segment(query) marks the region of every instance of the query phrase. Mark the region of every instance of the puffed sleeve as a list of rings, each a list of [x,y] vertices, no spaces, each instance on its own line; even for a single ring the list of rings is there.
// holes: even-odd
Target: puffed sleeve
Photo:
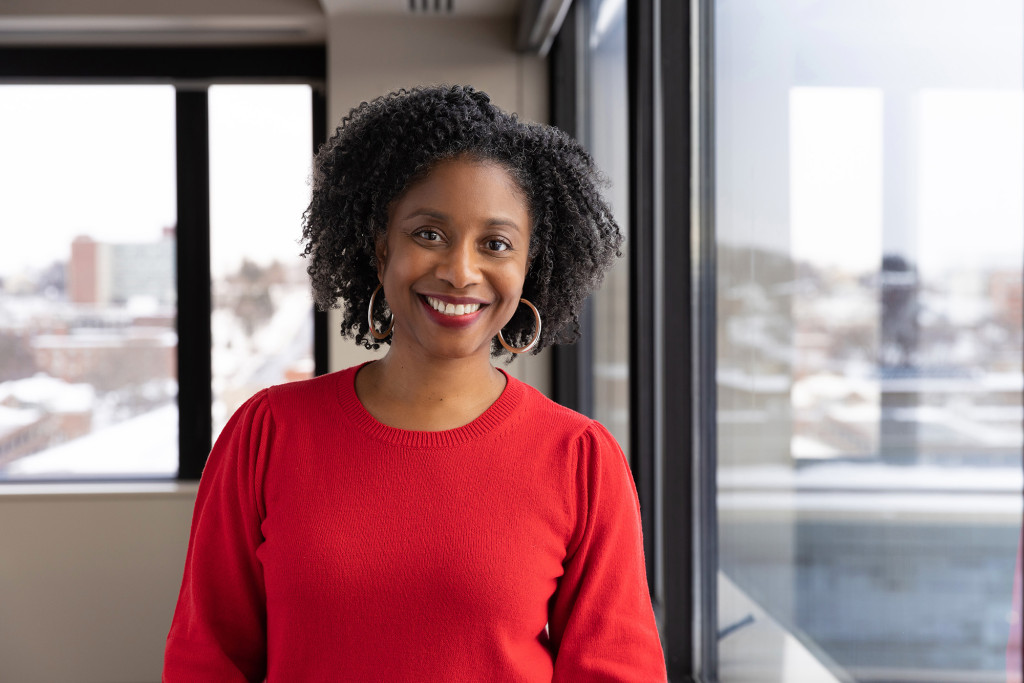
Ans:
[[[261,520],[263,515],[261,486],[267,451],[273,437],[273,425],[265,389],[251,398],[232,417],[217,440],[201,476],[193,517],[182,585],[165,648],[163,683],[223,683],[264,681],[266,671],[266,606],[264,576],[256,551],[262,541]]]
[[[577,441],[576,494],[576,528],[568,549],[564,570],[549,610],[549,630],[555,654],[553,682],[585,681],[648,682],[667,680],[663,653],[647,586],[638,497],[624,454],[612,436],[598,422],[592,422]]]

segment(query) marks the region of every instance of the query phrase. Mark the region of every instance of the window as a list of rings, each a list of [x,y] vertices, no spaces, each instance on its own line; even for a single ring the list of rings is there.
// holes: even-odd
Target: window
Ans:
[[[0,222],[8,236],[0,253],[0,416],[0,479],[110,475],[169,476],[176,472],[178,427],[176,348],[174,120],[175,92],[169,85],[0,85]]]
[[[650,95],[650,88],[637,87],[633,74],[651,71],[641,66],[650,47],[640,28],[649,5],[615,0],[592,0],[570,6],[552,53],[552,122],[581,140],[609,181],[604,193],[627,240],[622,246],[623,257],[608,273],[601,288],[593,295],[581,320],[582,338],[576,347],[558,348],[554,357],[555,399],[593,416],[609,427],[629,458],[641,508],[648,579],[656,614],[664,615],[664,567],[680,546],[667,547],[658,541],[663,528],[655,484],[660,454],[666,443],[656,432],[664,422],[655,412],[664,404],[664,395],[654,371],[662,365],[662,343],[654,337],[674,329],[661,326],[653,312],[664,301],[654,296],[656,227],[653,222],[650,129],[644,117],[651,113],[650,103],[642,103],[638,90]],[[678,622],[687,624],[677,637],[690,649],[690,615]],[[673,429],[687,421],[675,419]],[[686,392],[688,384],[672,388]]]
[[[326,367],[323,314],[313,315],[300,254],[300,219],[307,202],[311,152],[324,135],[324,98],[314,87],[324,78],[323,48],[271,48],[251,49],[4,49],[0,54],[0,111],[6,124],[0,132],[0,225],[27,238],[6,241],[0,266],[0,480],[115,479],[150,477],[198,478],[213,437],[239,402],[262,386],[309,376]]]
[[[622,232],[627,238],[622,248],[623,256],[607,274],[601,288],[591,297],[590,305],[593,364],[591,368],[593,393],[593,417],[603,423],[622,446],[628,457],[630,450],[629,381],[629,231],[628,99],[621,97],[627,86],[626,23],[624,0],[593,0],[582,5],[586,24],[586,51],[584,77],[585,106],[582,140],[609,181],[605,194]]]
[[[213,288],[213,432],[218,434],[232,413],[253,393],[269,385],[311,377],[314,372],[313,345],[314,314],[305,261],[301,256],[299,220],[309,201],[311,165],[312,113],[311,88],[307,85],[214,85],[209,88],[211,196],[211,265]]]
[[[716,0],[709,4],[714,20],[712,176],[716,343],[703,360],[716,377],[718,680],[780,681],[797,673],[822,681],[1003,681],[1016,547],[1020,535],[1022,423],[1022,271],[1024,264],[1023,10],[1018,2],[902,2],[880,9],[862,3]]]
[[[553,51],[555,123],[579,132],[583,120],[604,118],[627,102],[627,153],[601,162],[610,176],[629,178],[629,344],[627,422],[645,529],[652,593],[672,681],[929,681],[1001,681],[1020,668],[1020,604],[1011,598],[1021,531],[1024,367],[1024,128],[1024,7],[1008,0],[882,3],[733,0],[649,0],[625,3],[626,83],[592,85],[586,72],[602,62],[589,33],[607,2],[574,3]],[[602,362],[585,353],[571,359],[593,370]],[[606,133],[592,143],[596,155],[615,140]],[[595,318],[585,341],[601,343]]]

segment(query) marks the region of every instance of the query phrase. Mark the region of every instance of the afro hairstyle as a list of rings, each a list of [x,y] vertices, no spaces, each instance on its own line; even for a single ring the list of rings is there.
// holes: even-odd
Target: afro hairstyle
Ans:
[[[528,269],[522,295],[537,307],[544,325],[533,353],[553,344],[574,342],[579,336],[579,314],[586,297],[597,287],[620,250],[623,236],[598,188],[605,184],[591,157],[578,142],[554,127],[522,122],[495,106],[485,93],[464,85],[399,90],[354,107],[314,158],[311,201],[303,216],[303,237],[314,299],[320,310],[342,307],[341,333],[369,349],[377,349],[381,344],[371,336],[366,311],[378,282],[375,245],[386,233],[390,205],[441,161],[464,158],[495,163],[504,168],[519,187],[528,204],[531,226]],[[523,346],[534,336],[535,322],[530,309],[521,305],[502,332],[509,345]],[[495,338],[491,355],[507,353]]]

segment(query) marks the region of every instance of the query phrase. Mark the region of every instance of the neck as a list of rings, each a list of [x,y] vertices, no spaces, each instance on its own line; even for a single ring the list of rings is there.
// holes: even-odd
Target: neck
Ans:
[[[461,399],[473,400],[483,395],[489,396],[497,386],[504,384],[504,377],[485,359],[482,363],[474,358],[472,363],[467,359],[433,359],[428,362],[405,358],[391,349],[386,356],[376,363],[375,381],[379,390],[402,402],[425,405],[446,401],[452,402]]]
[[[505,377],[490,364],[489,356],[454,359],[424,359],[408,357],[400,348],[392,346],[385,357],[364,367],[356,378],[357,394],[364,406],[378,421],[397,428],[428,431],[436,431],[455,428],[467,424],[484,412],[501,395],[505,385]]]

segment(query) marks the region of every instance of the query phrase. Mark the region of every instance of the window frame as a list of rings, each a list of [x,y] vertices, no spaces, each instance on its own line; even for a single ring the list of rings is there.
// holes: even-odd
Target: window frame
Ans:
[[[217,84],[307,84],[312,89],[312,153],[326,141],[326,48],[321,44],[289,46],[182,47],[141,48],[133,47],[0,47],[0,84],[169,84],[175,87],[177,203],[176,256],[179,465],[176,481],[198,481],[212,446],[212,390],[210,253],[208,87]],[[318,310],[314,312],[314,374],[321,375],[328,371],[327,314]],[[16,480],[10,484],[80,482],[86,478],[64,479]],[[154,478],[120,477],[87,478],[88,481],[154,481]]]
[[[714,349],[714,326],[707,324],[707,315],[713,315],[713,262],[706,258],[713,253],[713,243],[704,232],[707,185],[694,160],[704,134],[693,135],[710,120],[702,108],[711,103],[694,79],[694,61],[700,69],[706,68],[702,16],[696,16],[699,0],[654,0],[650,47],[655,78],[648,117],[652,120],[655,174],[658,180],[653,245],[661,279],[654,285],[659,298],[651,335],[660,341],[661,350],[654,373],[660,383],[658,402],[660,445],[655,456],[660,464],[655,483],[662,522],[661,531],[664,612],[663,633],[669,676],[674,680],[697,680],[716,655],[717,627],[714,574],[717,554],[715,542],[716,501],[703,493],[715,490],[714,432],[704,429],[715,417],[714,368],[704,364],[703,350]]]
[[[550,120],[563,131],[575,138],[580,136],[584,128],[582,103],[585,99],[585,79],[580,71],[585,49],[585,29],[583,12],[579,10],[580,3],[572,3],[549,53],[549,86]],[[587,415],[593,414],[593,339],[592,306],[588,297],[579,319],[580,339],[573,345],[556,345],[552,347],[552,383],[554,400],[567,407]]]
[[[705,346],[713,351],[714,326],[694,326],[695,314],[713,315],[713,278],[712,246],[694,218],[701,199],[695,194],[694,129],[708,120],[695,112],[710,99],[696,95],[701,82],[692,71],[700,46],[694,30],[698,0],[630,0],[626,5],[630,188],[630,432],[631,464],[640,502],[650,591],[663,642],[670,681],[698,681],[715,651],[715,625],[713,577],[705,572],[714,559],[714,502],[698,492],[714,490],[713,431],[698,439],[699,425],[714,419],[714,372],[702,366],[698,355]],[[580,135],[578,111],[589,104],[577,85],[586,59],[585,28],[579,3],[574,3],[551,52],[552,122],[571,134]],[[555,356],[556,400],[584,412],[593,406],[573,402],[592,372],[593,358],[560,348]],[[592,344],[592,327],[584,329],[582,342]]]
[[[719,671],[718,641],[734,627],[719,625],[717,592],[719,561],[717,540],[718,518],[717,509],[716,380],[717,352],[716,348],[717,238],[715,207],[716,162],[715,157],[715,73],[716,3],[712,0],[685,0],[692,27],[686,31],[692,63],[686,70],[675,70],[679,76],[685,75],[691,90],[689,106],[693,116],[689,130],[693,152],[691,156],[693,209],[691,225],[692,248],[690,265],[694,292],[693,307],[688,318],[693,324],[692,366],[695,379],[693,402],[693,462],[695,467],[693,521],[699,537],[689,546],[696,575],[692,584],[695,604],[692,619],[699,630],[694,634],[692,680],[704,683],[717,683]],[[1012,606],[1018,615],[1024,613],[1019,593]],[[1024,679],[1024,661],[1022,657],[1017,673],[1007,668],[1006,674],[1016,673]],[[669,0],[654,0],[665,8],[674,4]],[[1021,575],[1018,544],[1017,579]],[[860,88],[872,84],[858,81],[855,85]],[[671,87],[664,78],[661,86],[666,89]],[[1008,585],[1006,594],[1009,605],[1011,589]],[[672,35],[663,25],[662,35]],[[792,635],[783,624],[781,630]],[[1024,530],[1023,514],[1019,523]]]
[[[705,513],[707,502],[698,503],[696,476],[713,479],[713,466],[697,466],[694,453],[713,454],[712,444],[697,443],[696,421],[714,417],[713,404],[693,401],[699,387],[703,398],[708,372],[698,373],[695,349],[708,341],[694,338],[693,314],[699,303],[696,292],[706,299],[709,271],[702,269],[695,250],[708,248],[695,231],[691,130],[695,121],[692,102],[694,40],[691,27],[697,0],[630,0],[626,5],[629,130],[630,294],[630,436],[631,464],[641,507],[649,587],[663,642],[669,677],[671,681],[697,681],[701,661],[714,653],[714,639],[696,639],[714,625],[714,609],[700,597],[708,588],[698,585],[697,557],[712,557],[714,535]],[[578,138],[582,132],[579,111],[590,104],[580,86],[586,58],[586,25],[579,2],[572,5],[551,52],[552,123]],[[593,326],[582,328],[581,350],[557,348],[553,370],[556,401],[583,412],[592,412],[593,406],[578,399],[587,394],[593,370]]]

